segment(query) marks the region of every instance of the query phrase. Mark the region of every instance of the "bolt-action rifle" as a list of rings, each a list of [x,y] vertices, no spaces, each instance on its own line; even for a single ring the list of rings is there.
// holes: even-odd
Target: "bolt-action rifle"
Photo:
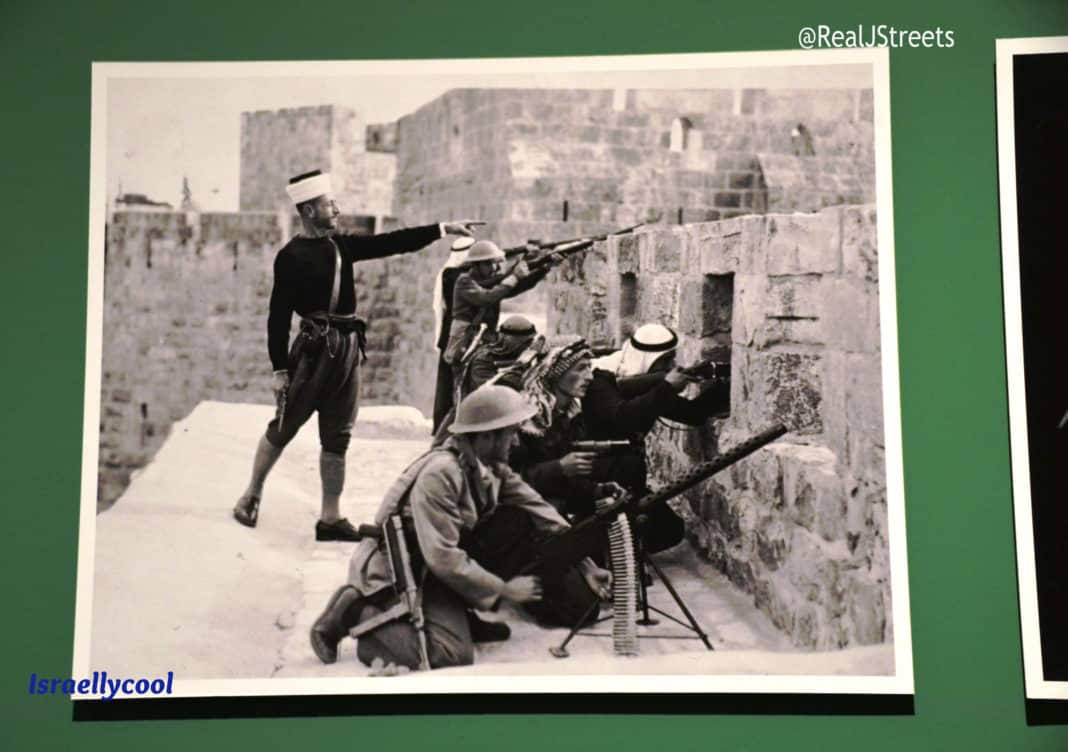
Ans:
[[[515,255],[543,253],[547,251],[551,251],[563,246],[586,241],[601,242],[609,237],[629,234],[648,224],[643,222],[604,234],[578,237],[564,240],[543,242],[539,240],[535,241],[530,241],[526,244],[503,249],[505,254],[510,257]]]
[[[538,545],[535,559],[522,569],[522,574],[543,571],[555,572],[568,568],[603,549],[606,528],[622,512],[639,514],[686,491],[751,454],[785,434],[788,428],[778,423],[771,427],[724,452],[713,459],[696,465],[672,482],[660,489],[638,498],[625,495],[600,508],[593,514],[568,529],[547,538]]]
[[[729,379],[730,375],[730,364],[712,359],[705,359],[682,369],[683,373],[687,376],[693,379],[705,381],[716,381]]]

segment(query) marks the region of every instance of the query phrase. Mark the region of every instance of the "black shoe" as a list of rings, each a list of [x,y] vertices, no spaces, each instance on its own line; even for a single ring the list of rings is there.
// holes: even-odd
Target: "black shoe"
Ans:
[[[260,502],[260,497],[255,495],[243,495],[239,500],[233,511],[233,517],[241,524],[251,528],[255,528],[258,520],[258,510]]]
[[[346,584],[338,589],[330,598],[323,612],[314,623],[310,632],[310,640],[313,652],[324,664],[331,664],[337,661],[337,646],[346,633],[343,618],[348,609],[359,597],[358,591],[350,585]]]
[[[482,643],[506,641],[511,635],[510,627],[506,624],[499,622],[484,621],[471,611],[467,611],[467,617],[472,637],[473,643]]]
[[[315,539],[318,541],[349,541],[354,542],[359,541],[361,537],[357,529],[351,525],[346,518],[340,518],[332,522],[328,523],[321,520],[318,521],[315,528]]]

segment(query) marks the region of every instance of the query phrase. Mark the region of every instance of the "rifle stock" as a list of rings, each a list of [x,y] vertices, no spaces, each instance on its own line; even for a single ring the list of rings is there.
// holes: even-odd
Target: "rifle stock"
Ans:
[[[781,424],[776,424],[722,453],[713,459],[696,465],[662,488],[637,499],[626,496],[600,509],[593,515],[579,522],[570,528],[546,539],[538,545],[536,558],[523,569],[522,574],[545,569],[557,571],[573,566],[603,547],[605,528],[620,512],[641,513],[686,491],[748,456],[787,433],[787,428]]]

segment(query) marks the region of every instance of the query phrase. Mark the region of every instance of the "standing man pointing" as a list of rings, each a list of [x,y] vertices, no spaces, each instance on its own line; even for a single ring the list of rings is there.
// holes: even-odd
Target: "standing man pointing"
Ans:
[[[318,412],[322,509],[314,534],[319,541],[358,540],[357,530],[339,514],[339,499],[344,484],[345,456],[358,410],[359,362],[364,349],[366,322],[356,316],[353,262],[416,251],[447,235],[471,235],[469,228],[483,222],[467,221],[441,223],[370,236],[338,234],[338,209],[331,196],[330,176],[317,170],[291,178],[286,189],[302,220],[303,233],[290,240],[276,255],[267,326],[268,344],[278,409],[256,449],[250,483],[232,511],[237,522],[255,528],[264,481],[286,445],[314,412]],[[293,312],[301,317],[300,330],[291,344],[288,340]]]

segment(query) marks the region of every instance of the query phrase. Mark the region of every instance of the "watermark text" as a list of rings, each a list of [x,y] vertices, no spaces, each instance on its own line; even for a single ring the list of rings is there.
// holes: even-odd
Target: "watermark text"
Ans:
[[[801,28],[798,33],[798,45],[804,49],[826,49],[880,47],[901,48],[951,48],[955,45],[954,31],[940,28],[920,30],[899,29],[891,25],[883,24],[858,25],[854,28],[842,29],[833,29],[829,26],[821,24],[814,27],[808,26]]]

